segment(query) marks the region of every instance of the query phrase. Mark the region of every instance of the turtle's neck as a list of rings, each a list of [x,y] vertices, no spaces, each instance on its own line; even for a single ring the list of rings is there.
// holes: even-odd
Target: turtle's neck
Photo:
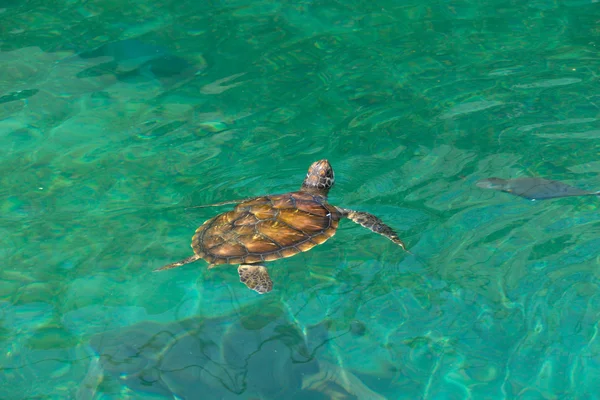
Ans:
[[[312,195],[316,195],[325,198],[323,199],[327,199],[328,195],[329,189],[324,189],[315,187],[305,186],[303,185],[300,190],[302,192],[308,193]]]

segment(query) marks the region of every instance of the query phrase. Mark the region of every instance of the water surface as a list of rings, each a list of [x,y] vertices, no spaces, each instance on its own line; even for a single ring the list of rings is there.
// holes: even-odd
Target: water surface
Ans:
[[[29,1],[0,2],[0,243],[0,332],[1,398],[186,398],[208,390],[217,398],[268,399],[386,398],[391,399],[531,399],[596,398],[600,371],[599,298],[600,220],[597,198],[568,198],[536,203],[475,187],[477,181],[494,175],[506,179],[530,176],[561,180],[585,190],[600,190],[598,151],[600,11],[594,0],[509,2],[503,1],[294,1]],[[202,262],[156,275],[151,270],[190,255],[189,241],[196,227],[222,209],[185,209],[195,205],[297,189],[312,161],[329,158],[338,180],[329,197],[333,204],[374,213],[396,229],[415,256],[405,253],[385,239],[344,220],[335,238],[311,251],[269,265],[276,289],[262,298],[239,283],[235,267],[208,271]]]

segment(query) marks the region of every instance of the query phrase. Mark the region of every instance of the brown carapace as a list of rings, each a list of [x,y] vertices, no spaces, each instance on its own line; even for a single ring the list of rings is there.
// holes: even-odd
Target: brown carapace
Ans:
[[[372,214],[336,207],[327,203],[327,193],[334,183],[333,169],[327,160],[321,160],[312,164],[299,191],[276,195],[270,195],[208,205],[204,207],[238,203],[233,210],[218,215],[208,220],[197,229],[191,244],[194,254],[186,259],[166,265],[155,271],[160,271],[178,267],[204,258],[209,264],[209,269],[222,264],[239,264],[238,271],[241,283],[261,294],[271,291],[273,284],[264,263],[298,254],[325,242],[335,234],[340,219],[347,218],[367,228],[388,238],[401,247],[406,250],[404,244],[393,230]]]

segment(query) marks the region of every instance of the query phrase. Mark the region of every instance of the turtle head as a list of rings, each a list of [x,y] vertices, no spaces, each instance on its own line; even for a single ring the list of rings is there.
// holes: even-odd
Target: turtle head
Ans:
[[[308,172],[302,186],[302,190],[321,193],[320,194],[326,195],[329,190],[334,184],[335,179],[333,170],[329,162],[325,159],[314,162],[309,168]]]

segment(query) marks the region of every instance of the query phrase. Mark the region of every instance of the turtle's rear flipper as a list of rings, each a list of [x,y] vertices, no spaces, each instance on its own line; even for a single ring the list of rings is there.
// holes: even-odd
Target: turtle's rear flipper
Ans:
[[[413,254],[405,248],[406,246],[393,229],[387,225],[379,218],[369,213],[336,207],[341,214],[356,223],[374,232],[386,237],[410,254]]]
[[[250,289],[255,291],[260,294],[264,294],[269,292],[272,290],[273,284],[266,267],[258,264],[243,264],[238,267],[238,272],[240,277],[240,281],[246,285]]]
[[[194,255],[187,258],[183,260],[169,264],[154,270],[153,272],[156,272],[170,269],[179,267],[186,264],[196,261],[201,258],[198,255],[194,254]]]

